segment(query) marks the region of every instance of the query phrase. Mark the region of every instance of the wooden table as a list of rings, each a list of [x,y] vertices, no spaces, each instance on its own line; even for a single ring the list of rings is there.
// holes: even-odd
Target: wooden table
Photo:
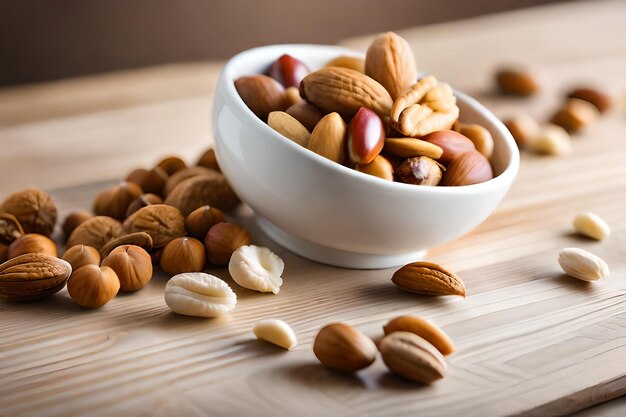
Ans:
[[[244,207],[232,218],[251,227],[256,242],[270,247],[286,260],[285,284],[279,295],[258,294],[233,285],[241,301],[228,319],[204,320],[171,314],[161,295],[167,278],[159,273],[143,291],[119,296],[100,310],[86,311],[74,304],[65,290],[43,302],[0,305],[0,416],[213,415],[564,415],[624,394],[626,390],[626,127],[622,106],[575,139],[573,155],[562,158],[541,158],[524,153],[519,178],[497,212],[471,234],[429,252],[428,258],[456,270],[468,286],[468,299],[419,297],[400,292],[388,281],[394,270],[356,271],[328,267],[302,259],[269,241],[255,226],[250,210]],[[220,63],[197,63],[118,73],[0,91],[0,196],[30,185],[51,190],[63,213],[89,205],[95,193],[107,183],[139,165],[150,166],[166,153],[180,154],[191,162],[211,142],[210,103]],[[626,2],[610,1],[556,5],[399,32],[412,43],[419,67],[476,96],[501,116],[522,109],[545,121],[569,84],[580,80],[596,82],[623,96],[626,70]],[[455,340],[458,352],[450,358],[450,376],[432,387],[420,387],[389,375],[380,361],[356,376],[337,375],[316,364],[310,345],[319,327],[330,321],[346,321],[373,337],[380,336],[382,323],[396,315],[412,313],[432,319]],[[543,75],[544,89],[539,97],[528,100],[504,99],[489,93],[493,67],[507,61],[531,64]],[[611,267],[611,278],[590,285],[563,276],[555,259],[560,247],[581,246],[603,257]],[[286,353],[254,340],[250,328],[258,319],[277,317],[291,323],[301,342],[294,351]],[[570,224],[573,215],[584,210],[594,211],[609,221],[614,234],[600,244],[573,236]],[[622,398],[580,415],[625,415],[625,402]],[[344,41],[345,45],[364,50],[371,37]],[[226,269],[208,269],[231,283]]]

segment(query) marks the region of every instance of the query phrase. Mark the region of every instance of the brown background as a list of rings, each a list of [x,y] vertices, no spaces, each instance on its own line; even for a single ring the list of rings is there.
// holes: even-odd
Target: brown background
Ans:
[[[220,0],[210,1],[188,0],[0,0],[0,86],[62,78],[92,73],[181,61],[225,58],[241,50],[263,44],[297,42],[332,43],[345,37],[457,19],[549,2],[551,0],[486,0],[482,1],[452,0],[441,1],[429,0]]]

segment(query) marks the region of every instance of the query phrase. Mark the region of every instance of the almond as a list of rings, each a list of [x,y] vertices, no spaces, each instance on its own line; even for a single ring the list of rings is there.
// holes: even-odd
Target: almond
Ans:
[[[395,318],[391,320],[383,327],[386,336],[394,332],[403,331],[409,332],[421,337],[431,344],[444,355],[450,355],[455,349],[452,340],[439,328],[429,321],[417,316],[406,315]]]
[[[351,56],[341,55],[327,62],[325,66],[328,67],[341,67],[351,69],[365,74],[365,63],[363,59],[357,57]]]
[[[305,126],[304,126],[296,119],[287,113],[282,111],[274,111],[269,114],[268,119],[268,125],[285,137],[302,146],[306,147],[310,137],[310,133]]]
[[[550,122],[562,127],[570,133],[577,132],[589,124],[597,119],[599,113],[596,107],[592,104],[586,101],[578,99],[569,99],[566,104],[553,115]]]
[[[598,90],[594,88],[585,87],[581,87],[573,90],[566,97],[573,98],[583,100],[588,102],[595,106],[600,113],[604,113],[609,110],[612,106],[612,98],[606,93],[602,91]]]
[[[392,282],[402,290],[409,292],[427,295],[459,295],[465,297],[466,291],[463,281],[454,273],[436,264],[423,261],[408,264],[399,269],[393,275]]]
[[[235,86],[240,96],[244,102],[253,113],[262,120],[266,121],[270,112],[283,110],[287,107],[284,95],[284,88],[279,82],[268,76],[264,75],[255,75],[251,76],[246,76],[238,78],[235,82]]]
[[[533,74],[528,70],[524,68],[503,68],[496,73],[496,82],[499,89],[503,94],[518,96],[529,96],[534,94],[539,91],[540,87]]]
[[[373,341],[353,327],[343,323],[332,323],[323,327],[319,332],[314,342],[313,351],[316,356],[322,364],[332,369],[344,372],[354,372],[364,368],[372,364],[376,357],[377,348]]]
[[[438,350],[425,340],[415,334],[401,331],[392,333],[382,339],[379,345],[379,349],[383,359],[388,368],[397,374],[407,379],[426,384],[430,384],[444,377],[447,370],[447,366],[444,358]]]
[[[309,139],[308,147],[310,150],[335,162],[342,163],[346,160],[346,148],[347,126],[339,114],[334,112],[323,117],[316,125]]]
[[[399,36],[392,32],[387,32],[377,37],[370,45],[367,51],[365,62],[365,74],[371,77],[385,87],[394,100],[407,89],[415,83],[417,79],[417,73],[415,61],[411,48],[407,41]]]
[[[377,155],[373,161],[368,164],[358,164],[355,166],[355,170],[364,173],[384,179],[388,180],[393,181],[394,170],[392,165],[387,158],[381,155]]]
[[[18,256],[0,265],[0,299],[15,301],[23,301],[41,298],[54,294],[64,287],[72,271],[71,265],[66,261],[44,254],[31,253]]]

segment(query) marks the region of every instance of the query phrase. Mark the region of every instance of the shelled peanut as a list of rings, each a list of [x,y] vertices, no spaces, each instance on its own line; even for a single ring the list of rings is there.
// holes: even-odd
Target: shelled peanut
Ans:
[[[272,63],[267,74],[248,75],[235,80],[235,86],[242,99],[253,113],[286,138],[328,159],[366,174],[389,180],[418,185],[460,186],[481,183],[494,177],[489,158],[493,151],[493,140],[489,131],[482,126],[458,124],[460,112],[452,87],[430,75],[417,79],[415,60],[408,42],[390,31],[376,38],[369,47],[364,61],[358,58],[342,56],[333,59],[324,67],[312,72],[296,57],[285,54]],[[299,100],[294,99],[295,87],[299,87]],[[461,133],[451,130],[455,125],[460,125]],[[438,132],[437,142],[429,140]]]

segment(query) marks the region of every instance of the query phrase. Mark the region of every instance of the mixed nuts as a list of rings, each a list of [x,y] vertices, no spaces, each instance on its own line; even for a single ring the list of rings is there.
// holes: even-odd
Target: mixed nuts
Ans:
[[[369,47],[364,61],[357,58],[343,56],[330,60],[327,65],[312,72],[296,57],[285,54],[272,63],[266,74],[249,75],[236,79],[235,86],[239,95],[253,113],[286,138],[332,161],[382,179],[417,185],[461,186],[482,183],[494,177],[489,158],[493,151],[493,140],[489,131],[480,125],[464,125],[458,122],[460,113],[453,90],[449,85],[429,75],[418,79],[413,53],[407,42],[396,34],[390,32],[377,37]]]

